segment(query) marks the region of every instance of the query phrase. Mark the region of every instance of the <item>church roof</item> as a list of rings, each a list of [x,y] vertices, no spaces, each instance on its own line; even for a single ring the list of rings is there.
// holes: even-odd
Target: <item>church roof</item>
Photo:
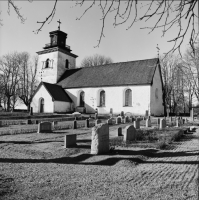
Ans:
[[[39,86],[38,85],[38,89],[39,89],[41,85],[45,85],[44,86],[49,93],[52,97],[54,101],[61,101],[68,102],[72,102],[71,98],[69,96],[64,90],[61,86],[57,85],[44,82],[41,82]]]
[[[139,85],[152,84],[152,82],[156,67],[159,62],[159,58],[153,58],[155,59],[150,59],[126,62],[114,63],[98,66],[79,68],[68,70],[64,73],[60,79],[57,84],[65,88],[70,88],[93,87],[110,86],[133,85]]]

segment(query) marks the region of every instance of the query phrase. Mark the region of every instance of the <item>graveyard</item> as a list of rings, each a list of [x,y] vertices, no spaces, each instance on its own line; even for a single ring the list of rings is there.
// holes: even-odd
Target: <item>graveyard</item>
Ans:
[[[197,128],[199,121],[188,118],[170,117],[116,116],[94,116],[79,115],[66,117],[62,116],[37,118],[32,118],[30,123],[29,118],[8,120],[8,119],[1,120],[0,135],[0,199],[188,199],[186,198],[198,199],[198,170],[199,162],[198,160],[199,132]]]

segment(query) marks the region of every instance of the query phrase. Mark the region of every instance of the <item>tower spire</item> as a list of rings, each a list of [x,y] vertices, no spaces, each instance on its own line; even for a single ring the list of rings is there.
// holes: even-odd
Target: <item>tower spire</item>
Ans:
[[[59,23],[58,30],[60,30],[60,26],[61,22],[59,18],[59,21],[56,21]]]

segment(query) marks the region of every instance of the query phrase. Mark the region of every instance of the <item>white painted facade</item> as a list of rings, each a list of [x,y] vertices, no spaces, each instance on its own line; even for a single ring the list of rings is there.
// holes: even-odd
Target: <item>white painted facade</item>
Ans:
[[[43,82],[53,83],[57,83],[57,82],[63,73],[68,69],[70,69],[75,68],[76,64],[76,59],[73,57],[58,50],[55,51],[46,53],[40,53],[39,56],[38,63],[38,67],[37,78],[39,83],[41,80],[41,78]],[[47,68],[45,68],[47,59],[49,59],[49,67]],[[67,69],[65,65],[67,59],[68,61],[68,67]],[[44,50],[43,52],[47,51],[48,50]]]
[[[112,108],[114,114],[120,114],[122,110],[125,113],[129,112],[135,115],[145,115],[147,109],[149,112],[149,114],[153,114],[158,115],[164,114],[164,108],[162,105],[162,99],[160,98],[155,102],[159,104],[154,105],[156,104],[151,103],[151,100],[155,98],[151,97],[156,94],[154,93],[150,93],[154,90],[155,84],[152,88],[150,85],[144,85],[142,86],[127,86],[109,87],[89,88],[85,88],[65,89],[65,90],[70,97],[74,103],[74,107],[77,108],[76,107],[80,106],[80,93],[83,91],[85,95],[84,98],[86,111],[87,113],[91,113],[95,112],[96,107],[97,108],[99,114],[106,114],[110,113],[110,109]],[[131,89],[132,93],[132,106],[125,106],[125,92],[127,89]],[[105,92],[105,106],[100,108],[99,103],[99,94],[103,89]],[[153,113],[150,112],[152,109]]]
[[[43,97],[44,101],[44,108],[43,112],[46,113],[53,113],[70,112],[71,110],[71,103],[67,102],[59,101],[53,101],[52,97],[51,96],[44,86],[42,85],[34,96],[31,103],[31,107],[33,107],[33,112],[35,113],[39,113],[40,111],[40,101]]]
[[[161,67],[157,66],[156,69],[153,79],[153,83],[151,87],[151,91],[150,108],[150,115],[163,115],[164,113],[163,95],[163,91],[162,89],[163,87],[161,79],[160,68]]]

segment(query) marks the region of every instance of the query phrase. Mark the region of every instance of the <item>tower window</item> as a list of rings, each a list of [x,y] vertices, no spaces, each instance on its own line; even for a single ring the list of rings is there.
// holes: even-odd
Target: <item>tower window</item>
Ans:
[[[69,62],[67,58],[65,61],[65,68],[69,68]]]
[[[50,61],[49,58],[48,58],[45,63],[45,68],[49,68]]]

